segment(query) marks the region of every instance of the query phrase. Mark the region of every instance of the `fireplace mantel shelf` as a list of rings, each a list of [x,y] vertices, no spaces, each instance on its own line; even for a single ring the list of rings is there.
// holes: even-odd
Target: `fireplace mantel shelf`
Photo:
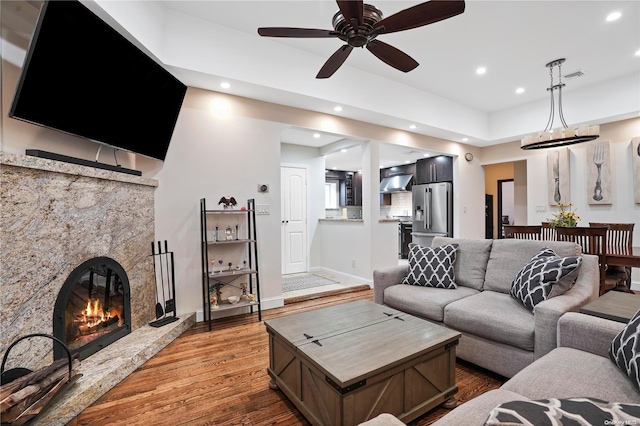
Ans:
[[[20,154],[0,152],[0,166],[5,165],[67,174],[115,181],[157,187],[159,182],[154,179],[147,178],[84,166]]]

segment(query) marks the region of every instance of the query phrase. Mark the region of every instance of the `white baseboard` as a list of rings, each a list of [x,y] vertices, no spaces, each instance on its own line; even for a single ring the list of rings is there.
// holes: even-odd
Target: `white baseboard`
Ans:
[[[372,279],[368,279],[361,277],[352,275],[339,271],[323,267],[312,267],[309,272],[313,273],[314,272],[321,272],[333,275],[339,278],[350,281],[361,282],[370,286],[370,288],[373,288],[373,283]]]
[[[632,281],[630,287],[631,290],[636,291],[640,291],[640,282],[636,282]]]
[[[276,308],[284,306],[284,298],[281,296],[277,297],[271,298],[261,300],[261,309],[262,311]],[[212,319],[217,319],[241,314],[250,313],[250,307],[245,307],[231,310],[227,310],[220,312],[212,312]],[[200,310],[196,310],[196,322],[200,322],[204,321],[203,310],[199,309]],[[254,307],[254,313],[258,310]]]

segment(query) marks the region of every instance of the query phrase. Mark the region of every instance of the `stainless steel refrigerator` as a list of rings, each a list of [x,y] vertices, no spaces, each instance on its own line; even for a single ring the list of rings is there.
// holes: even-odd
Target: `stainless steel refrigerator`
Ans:
[[[413,220],[412,235],[412,242],[424,246],[430,246],[434,237],[439,236],[453,237],[453,204],[452,183],[448,182],[415,185],[412,188]]]

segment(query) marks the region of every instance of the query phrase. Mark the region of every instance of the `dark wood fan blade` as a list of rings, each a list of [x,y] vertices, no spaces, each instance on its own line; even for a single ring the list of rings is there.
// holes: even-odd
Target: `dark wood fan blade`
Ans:
[[[271,37],[280,37],[303,38],[328,38],[335,37],[339,34],[334,31],[330,30],[283,27],[266,27],[258,29],[258,34],[262,36]]]
[[[350,24],[354,18],[356,21],[355,29],[363,23],[363,0],[351,1],[353,0],[337,0],[338,6],[342,14]]]
[[[318,73],[316,78],[321,79],[328,78],[332,76],[337,70],[345,61],[353,49],[353,47],[348,45],[344,45],[337,50],[325,63]]]
[[[408,72],[416,68],[419,64],[415,60],[405,53],[390,45],[377,40],[373,40],[367,44],[367,49],[382,61],[399,70],[404,72]]]
[[[372,32],[376,32],[380,34],[401,31],[418,27],[430,24],[455,16],[464,12],[465,8],[465,1],[461,0],[431,0],[431,1],[417,5],[399,12],[379,21]]]

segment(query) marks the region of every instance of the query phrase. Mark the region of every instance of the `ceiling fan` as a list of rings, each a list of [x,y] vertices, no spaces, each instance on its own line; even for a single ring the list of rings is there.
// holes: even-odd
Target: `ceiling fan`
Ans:
[[[403,72],[409,72],[419,65],[413,58],[394,47],[375,39],[378,35],[406,30],[434,23],[463,13],[465,9],[465,0],[432,0],[403,10],[384,19],[381,11],[372,5],[364,4],[362,0],[337,0],[339,9],[333,17],[332,22],[334,30],[282,27],[264,27],[257,29],[260,36],[273,37],[308,38],[332,38],[336,37],[346,42],[328,59],[315,77],[320,79],[332,76],[348,57],[354,47],[365,47],[378,58],[389,65]]]

